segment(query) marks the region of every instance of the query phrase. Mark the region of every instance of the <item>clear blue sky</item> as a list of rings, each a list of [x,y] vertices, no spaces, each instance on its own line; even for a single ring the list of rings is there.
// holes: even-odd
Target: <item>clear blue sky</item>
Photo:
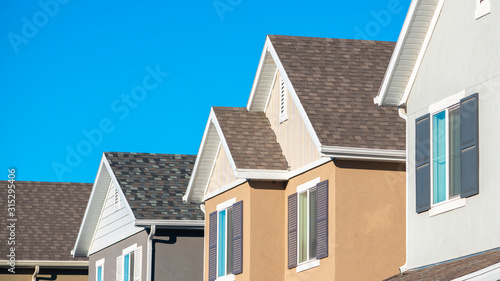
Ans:
[[[103,151],[197,154],[211,106],[246,106],[266,35],[271,34],[396,41],[409,6],[410,0],[312,1],[209,0],[203,1],[161,1],[157,0],[133,1],[24,0],[20,1],[2,1],[0,5],[0,93],[2,98],[0,146],[0,179],[7,179],[9,168],[16,168],[16,180],[80,182],[94,182]]]

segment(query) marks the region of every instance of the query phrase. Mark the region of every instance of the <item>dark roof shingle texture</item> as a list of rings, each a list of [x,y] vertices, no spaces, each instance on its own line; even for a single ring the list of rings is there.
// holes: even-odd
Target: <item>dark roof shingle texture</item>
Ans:
[[[49,182],[15,181],[15,217],[15,245],[11,245],[16,249],[16,261],[26,260],[61,261],[81,261],[88,260],[88,258],[73,258],[71,254],[82,221],[93,184],[85,183],[57,183]],[[5,245],[0,248],[0,254],[4,260],[9,253],[7,243],[10,233],[7,220],[8,216],[7,211],[8,181],[0,181],[2,193],[2,200],[0,200],[0,209],[2,214],[2,227],[0,227],[0,239]]]
[[[385,281],[443,281],[452,280],[459,277],[467,275],[500,262],[500,247],[489,251],[466,257],[434,265],[432,265],[422,268],[408,271],[403,274],[399,274],[390,278]]]
[[[288,164],[278,143],[269,121],[263,112],[249,112],[246,108],[230,107],[214,107],[213,109],[229,147],[233,160],[238,168],[253,169],[287,170]]]
[[[339,39],[268,35],[274,48],[315,130],[322,145],[347,147],[381,149],[405,150],[405,121],[398,116],[397,109],[390,107],[379,107],[373,103],[373,99],[377,94],[396,43],[388,42]]]
[[[192,155],[161,154],[147,153],[139,153],[105,152],[105,156],[109,163],[112,170],[122,189],[133,212],[136,219],[173,220],[203,220],[204,216],[197,204],[191,203],[184,203],[182,199],[187,187],[194,164],[196,156]]]

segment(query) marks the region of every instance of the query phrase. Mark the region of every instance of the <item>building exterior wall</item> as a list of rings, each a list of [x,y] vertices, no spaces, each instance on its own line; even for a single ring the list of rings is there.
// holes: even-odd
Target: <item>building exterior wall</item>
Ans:
[[[207,219],[210,213],[216,211],[217,205],[236,197],[236,202],[243,200],[243,272],[235,276],[237,281],[264,280],[283,280],[283,271],[284,257],[279,253],[283,253],[284,243],[283,236],[285,224],[282,212],[284,208],[283,194],[284,184],[277,182],[245,182],[245,183],[206,201],[205,204]],[[208,280],[208,263],[209,237],[208,232],[205,236],[205,255],[204,280]],[[205,222],[205,229],[209,230],[210,224],[208,218]]]
[[[122,255],[122,251],[127,248],[137,243],[137,247],[142,247],[142,270],[141,274],[142,276],[141,280],[146,280],[147,274],[147,247],[148,235],[146,231],[144,230],[104,249],[89,256],[89,270],[88,272],[89,276],[88,281],[96,281],[96,261],[100,260],[104,258],[103,276],[103,280],[116,280],[116,267],[117,257]]]
[[[500,197],[500,190],[494,176],[498,170],[500,129],[498,131],[498,109],[500,105],[500,56],[499,50],[500,44],[500,6],[491,3],[491,13],[477,20],[474,19],[475,1],[445,1],[440,16],[411,91],[407,105],[408,169],[408,230],[407,267],[412,268],[443,261],[493,248],[500,246],[496,233],[500,233],[500,209],[497,202]],[[428,106],[455,94],[465,90],[465,96],[478,92],[479,108],[479,194],[468,198],[464,207],[431,217],[428,211],[417,215],[415,208],[415,119],[429,112]]]
[[[265,109],[266,117],[270,120],[271,127],[274,131],[278,141],[286,158],[291,170],[300,168],[310,163],[320,159],[320,155],[308,131],[295,103],[292,99],[288,90],[286,90],[288,111],[288,120],[281,123],[279,121],[280,112],[279,73],[278,74],[272,88],[267,108]]]
[[[382,280],[399,273],[399,267],[405,263],[405,188],[405,164],[356,161],[335,161],[335,185],[329,188],[335,195],[335,220],[335,240],[331,242],[335,247],[335,272],[336,280]]]
[[[157,236],[155,236],[153,241],[154,261],[154,270],[153,281],[175,281],[182,280],[203,281],[203,242],[204,230],[156,230]]]
[[[229,164],[229,160],[222,143],[220,146],[214,166],[208,185],[207,194],[212,192],[233,182],[236,180],[233,170]]]

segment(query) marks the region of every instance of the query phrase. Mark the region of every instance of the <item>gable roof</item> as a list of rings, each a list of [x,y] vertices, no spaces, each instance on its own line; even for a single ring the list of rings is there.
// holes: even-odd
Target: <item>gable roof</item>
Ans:
[[[78,228],[83,217],[86,205],[92,188],[92,184],[86,183],[63,183],[28,181],[14,181],[16,194],[15,231],[16,264],[20,266],[22,261],[88,261],[88,258],[72,258],[71,251],[78,232]],[[0,207],[3,211],[3,221],[7,224],[7,188],[4,189],[5,200],[0,200]],[[11,231],[4,225],[0,230],[0,240],[7,242]],[[6,259],[9,247],[5,246],[0,248],[2,259]],[[0,181],[1,185],[5,187],[10,183],[6,181]]]
[[[500,248],[498,248],[469,256],[463,257],[449,261],[432,265],[417,269],[407,271],[387,279],[385,281],[420,281],[431,280],[435,281],[456,280],[498,280],[500,277]],[[482,277],[482,279],[474,279],[474,277]]]
[[[378,93],[374,100],[377,105],[400,106],[405,105],[414,80],[417,74],[419,66],[425,53],[437,21],[439,17],[444,0],[412,0],[408,12],[385,75]]]
[[[377,92],[390,59],[394,46],[393,42],[286,36],[270,35],[269,38],[286,73],[307,115],[322,146],[350,147],[357,148],[398,150],[405,150],[405,122],[398,115],[397,110],[390,108],[380,108],[373,104],[373,97]]]
[[[230,107],[214,107],[213,109],[219,123],[235,164],[237,168],[248,169],[288,170],[288,164],[278,143],[269,121],[263,112],[249,112],[246,108]]]
[[[140,220],[203,220],[204,216],[197,204],[183,202],[182,197],[187,187],[196,156],[192,155],[141,153],[105,152],[104,154],[117,180],[134,215],[135,219]]]
[[[188,155],[143,153],[104,152],[87,208],[74,246],[74,256],[87,256],[91,248],[111,180],[117,189],[121,202],[125,203],[124,207],[130,221],[127,230],[120,233],[121,237],[113,237],[105,243],[115,242],[134,234],[146,227],[154,224],[160,227],[193,228],[204,228],[204,215],[197,204],[182,201],[182,196],[185,192],[196,156]],[[102,247],[102,242],[97,249]]]

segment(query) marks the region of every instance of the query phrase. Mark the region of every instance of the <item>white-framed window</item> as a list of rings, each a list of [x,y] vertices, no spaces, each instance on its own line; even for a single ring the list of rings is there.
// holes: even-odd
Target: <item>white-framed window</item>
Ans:
[[[233,245],[232,241],[233,233],[233,205],[236,201],[236,197],[217,206],[217,278],[228,275],[231,275],[233,271]]]
[[[491,9],[490,0],[476,0],[475,19],[478,19],[490,13],[491,11]]]
[[[321,180],[318,178],[302,185],[297,188],[298,198],[298,265],[311,261],[316,259],[316,247],[317,243],[316,224],[316,210],[317,206],[316,197],[316,185]]]
[[[116,277],[116,281],[140,281],[142,272],[142,246],[138,247],[137,248],[137,244],[135,244],[129,247],[128,247],[122,251],[122,255],[117,258]]]
[[[285,84],[285,80],[281,75],[279,78],[279,99],[280,97],[279,103],[280,109],[279,122],[281,123],[287,120],[288,120],[288,97]]]
[[[105,259],[104,258],[99,260],[95,262],[96,269],[96,281],[104,281],[104,263]]]

